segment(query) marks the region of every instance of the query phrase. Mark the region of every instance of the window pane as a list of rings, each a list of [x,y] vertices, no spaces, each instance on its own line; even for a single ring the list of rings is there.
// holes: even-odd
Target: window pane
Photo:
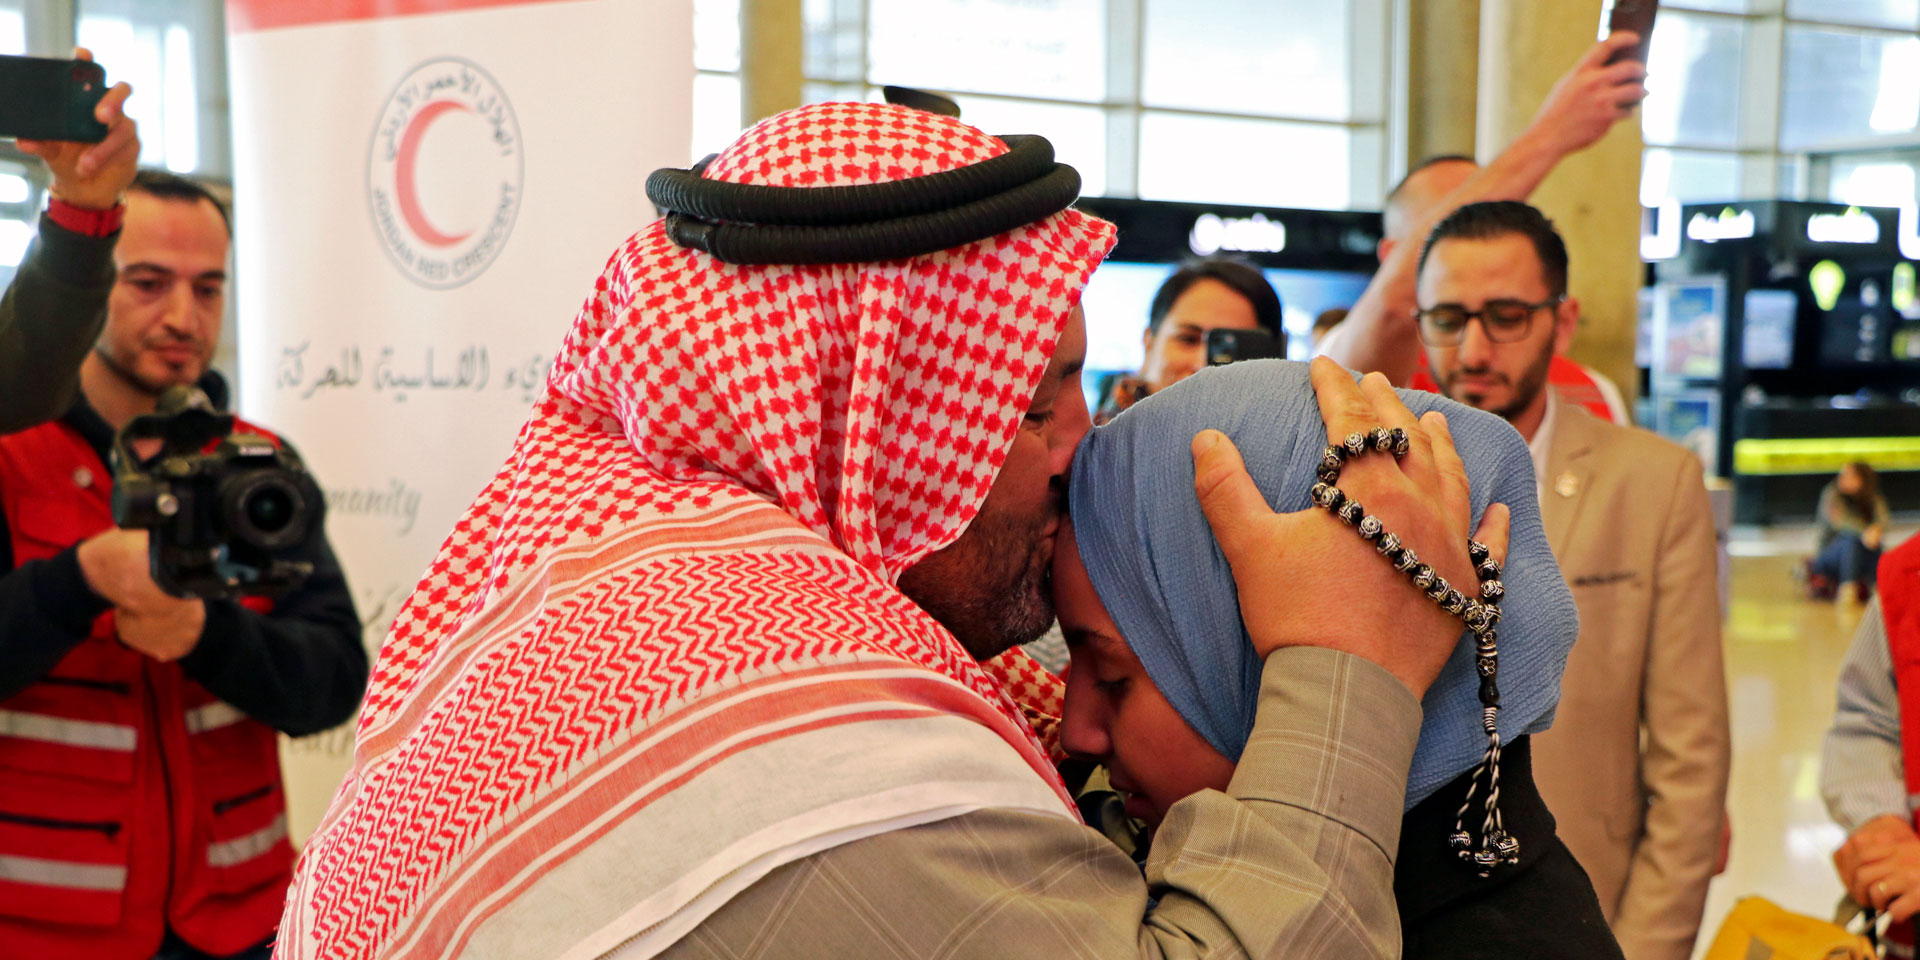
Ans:
[[[1740,186],[1740,162],[1739,155],[1653,148],[1644,152],[1640,201],[1643,207],[1657,207],[1665,200],[1676,200],[1683,204],[1744,199]]]
[[[1349,4],[1346,0],[1146,0],[1141,98],[1146,105],[1345,121],[1354,115],[1350,59],[1354,41]]]
[[[722,150],[733,142],[742,130],[740,81],[737,75],[699,73],[695,75],[693,83],[693,100],[692,158],[694,162]]]
[[[11,55],[22,55],[26,54],[25,23],[24,15],[19,0],[0,0],[0,54]]]
[[[877,84],[893,84],[947,91],[1008,94],[1053,99],[1097,101],[1103,98],[1105,83],[1105,0],[869,0],[868,81]]]
[[[740,0],[694,0],[693,7],[694,59],[696,69],[724,72],[739,71],[740,59]]]
[[[1910,30],[1920,27],[1920,0],[1787,0],[1787,14],[1789,18]]]
[[[961,108],[961,119],[991,134],[1040,134],[1053,144],[1058,160],[1074,167],[1082,177],[1082,194],[1089,196],[1101,196],[1107,192],[1106,121],[1103,112],[1095,107],[1077,107],[973,96],[955,96]]]
[[[1852,161],[1837,157],[1833,162],[1829,201],[1853,205],[1902,207],[1915,204],[1920,195],[1916,188],[1916,172],[1914,163],[1894,160]]]
[[[1920,119],[1920,38],[1880,36],[1789,27],[1786,39],[1780,145],[1790,151],[1830,144],[1851,142],[1913,130]]]
[[[104,68],[110,82],[129,81],[138,92],[127,103],[127,113],[140,124],[142,166],[161,166],[184,174],[224,166],[223,162],[207,163],[201,158],[202,94],[220,95],[225,91],[203,90],[200,57],[216,61],[219,55],[207,50],[207,35],[222,30],[217,1],[201,0],[87,0],[81,4],[77,25],[78,44],[88,47]],[[208,68],[217,71],[224,66],[214,61]]]
[[[1656,21],[1649,56],[1648,96],[1642,107],[1643,136],[1649,144],[1677,144],[1732,148],[1738,145],[1738,121],[1742,49],[1747,27],[1742,21],[1667,13]]]
[[[1351,131],[1339,126],[1199,117],[1149,112],[1142,116],[1139,164],[1139,197],[1150,199],[1323,209],[1345,209],[1351,205]]]

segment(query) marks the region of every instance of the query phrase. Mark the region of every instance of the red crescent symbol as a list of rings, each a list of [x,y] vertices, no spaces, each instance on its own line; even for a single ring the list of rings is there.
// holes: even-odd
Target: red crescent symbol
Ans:
[[[410,229],[425,244],[435,247],[448,247],[459,243],[469,236],[471,232],[451,235],[440,232],[428,221],[420,205],[415,177],[415,165],[419,146],[426,130],[435,119],[449,111],[469,111],[468,107],[457,102],[443,100],[429,103],[420,109],[403,133],[395,162],[395,192],[401,214]]]

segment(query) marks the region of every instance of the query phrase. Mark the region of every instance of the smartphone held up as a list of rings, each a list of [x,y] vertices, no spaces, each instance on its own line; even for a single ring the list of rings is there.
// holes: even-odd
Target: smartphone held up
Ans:
[[[1658,0],[1607,0],[1602,12],[1599,35],[1600,40],[1618,31],[1633,32],[1639,39],[1634,46],[1621,50],[1609,59],[1609,63],[1629,59],[1636,60],[1643,64],[1647,63],[1652,33],[1659,6]]]
[[[65,141],[91,143],[103,141],[109,128],[95,118],[95,109],[109,88],[101,66],[83,59],[56,59],[6,55],[0,57],[0,138]]]

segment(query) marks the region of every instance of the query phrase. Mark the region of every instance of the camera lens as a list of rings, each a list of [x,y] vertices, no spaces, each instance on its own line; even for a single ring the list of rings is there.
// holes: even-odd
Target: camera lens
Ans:
[[[253,526],[264,533],[278,533],[291,522],[295,508],[294,499],[288,490],[275,487],[267,487],[256,491],[244,500],[243,509],[248,519]]]
[[[246,473],[229,481],[222,493],[222,520],[235,539],[265,550],[278,550],[295,545],[304,539],[310,506],[291,476],[276,468]]]

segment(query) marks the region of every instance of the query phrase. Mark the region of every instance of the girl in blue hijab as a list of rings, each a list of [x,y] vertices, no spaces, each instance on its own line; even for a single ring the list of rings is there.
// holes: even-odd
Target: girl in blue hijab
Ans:
[[[1203,429],[1219,429],[1235,443],[1253,480],[1276,512],[1306,510],[1327,442],[1306,363],[1254,361],[1210,369],[1154,395],[1088,435],[1075,456],[1069,490],[1070,532],[1055,551],[1056,605],[1072,656],[1062,737],[1070,753],[1103,764],[1129,815],[1154,825],[1178,799],[1202,789],[1225,789],[1254,725],[1262,665],[1244,631],[1234,579],[1195,496],[1190,440]],[[1519,863],[1484,876],[1448,843],[1487,749],[1473,639],[1468,633],[1423,699],[1424,719],[1408,780],[1396,879],[1406,957],[1620,958],[1586,875],[1555,835],[1553,821],[1532,783],[1526,735],[1548,729],[1558,697],[1560,678],[1579,627],[1575,607],[1545,539],[1528,447],[1506,421],[1426,392],[1401,390],[1400,398],[1414,414],[1443,410],[1468,475],[1475,529],[1489,503],[1506,503],[1512,516],[1499,629],[1499,804],[1506,831],[1519,841]],[[1302,603],[1338,603],[1338,597],[1300,597]],[[1430,603],[1408,583],[1408,603]]]

